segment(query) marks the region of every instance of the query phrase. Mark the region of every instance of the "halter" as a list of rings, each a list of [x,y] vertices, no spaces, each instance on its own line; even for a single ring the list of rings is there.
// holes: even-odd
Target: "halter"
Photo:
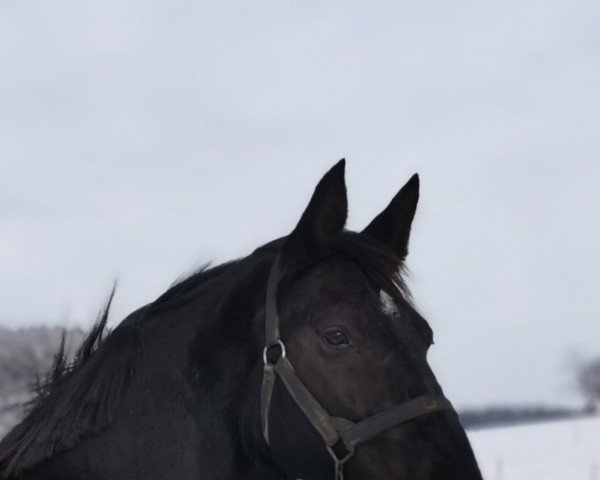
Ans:
[[[261,392],[261,414],[262,430],[265,441],[269,446],[269,420],[270,406],[276,378],[278,375],[291,397],[314,428],[322,438],[335,466],[335,480],[343,480],[345,463],[353,456],[357,447],[393,427],[420,417],[437,412],[454,412],[452,405],[443,395],[422,395],[355,423],[348,419],[331,416],[314,397],[298,376],[286,354],[285,346],[279,335],[279,320],[276,301],[277,289],[280,278],[280,257],[277,256],[270,270],[267,287],[266,306],[265,346],[263,352],[263,378]]]

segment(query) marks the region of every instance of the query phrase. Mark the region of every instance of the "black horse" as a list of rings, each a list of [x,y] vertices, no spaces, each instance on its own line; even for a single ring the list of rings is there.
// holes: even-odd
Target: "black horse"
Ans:
[[[413,306],[401,275],[418,198],[419,180],[415,174],[388,205],[360,234],[343,230],[348,215],[343,160],[322,178],[296,228],[287,236],[264,245],[245,258],[203,270],[178,283],[153,302],[128,316],[112,333],[103,338],[110,300],[70,366],[66,363],[62,348],[46,383],[40,388],[26,418],[0,442],[0,479],[79,479],[328,480],[344,477],[349,480],[482,480],[465,433],[426,361],[433,331]]]

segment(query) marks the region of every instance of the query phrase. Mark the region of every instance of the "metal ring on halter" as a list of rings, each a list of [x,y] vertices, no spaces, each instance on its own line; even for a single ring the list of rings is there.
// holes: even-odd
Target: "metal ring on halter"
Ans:
[[[264,347],[263,352],[263,361],[264,365],[273,365],[277,362],[270,363],[267,358],[268,352],[268,350],[273,347],[279,345],[279,346],[281,350],[280,356],[278,359],[279,361],[279,358],[286,358],[286,349],[284,344],[281,339],[278,338],[275,343],[272,344]]]

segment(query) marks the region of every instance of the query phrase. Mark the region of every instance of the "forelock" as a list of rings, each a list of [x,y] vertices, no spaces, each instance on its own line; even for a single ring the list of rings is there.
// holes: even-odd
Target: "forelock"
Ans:
[[[382,312],[387,316],[393,318],[399,315],[399,310],[393,297],[386,292],[385,290],[381,289],[380,292],[380,307]]]

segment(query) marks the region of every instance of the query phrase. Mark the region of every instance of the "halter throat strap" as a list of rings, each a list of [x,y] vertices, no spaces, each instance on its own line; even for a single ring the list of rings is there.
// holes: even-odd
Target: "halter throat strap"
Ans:
[[[343,466],[353,455],[357,447],[396,426],[414,419],[437,412],[454,412],[452,405],[446,398],[440,395],[422,395],[376,414],[358,422],[338,417],[332,417],[311,393],[298,376],[287,356],[285,346],[279,335],[279,319],[277,309],[277,289],[281,276],[280,256],[278,254],[271,268],[268,279],[266,299],[265,342],[263,353],[263,377],[261,391],[261,416],[262,432],[266,443],[270,446],[269,431],[269,416],[274,387],[278,376],[288,393],[313,427],[318,432],[334,462],[336,480],[343,480]]]

